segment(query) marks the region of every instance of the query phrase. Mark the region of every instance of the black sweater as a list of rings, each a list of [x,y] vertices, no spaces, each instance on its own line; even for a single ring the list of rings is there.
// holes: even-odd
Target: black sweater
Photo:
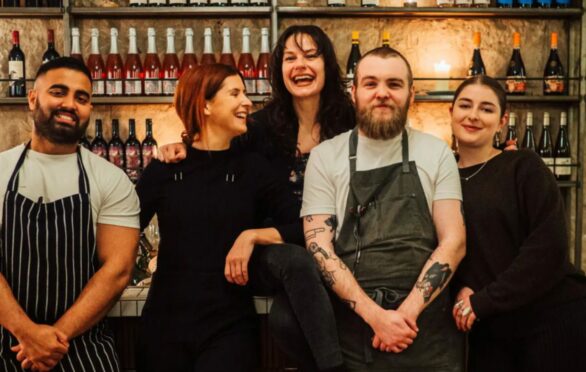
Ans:
[[[462,180],[467,239],[467,253],[458,270],[456,282],[461,286],[468,286],[476,292],[471,298],[472,306],[481,324],[489,324],[495,333],[510,332],[512,328],[522,332],[530,329],[535,321],[541,321],[543,314],[556,305],[586,296],[586,278],[575,270],[568,260],[568,240],[563,202],[555,178],[537,155],[529,151],[509,151],[501,154],[490,160],[483,169],[467,181]],[[469,177],[479,170],[482,164],[459,170],[462,177]]]

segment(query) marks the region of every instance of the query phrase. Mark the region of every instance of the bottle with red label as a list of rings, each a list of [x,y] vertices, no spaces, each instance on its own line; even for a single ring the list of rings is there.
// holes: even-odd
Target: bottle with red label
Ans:
[[[220,63],[231,66],[236,67],[236,63],[233,55],[231,50],[230,29],[226,27],[223,30],[223,42],[222,51],[220,59]]]
[[[256,81],[257,75],[254,60],[250,51],[250,31],[248,27],[244,27],[242,31],[242,51],[239,57],[238,65],[238,69],[244,78],[247,94],[252,94],[256,93]]]
[[[77,59],[82,62],[84,62],[83,59],[80,48],[80,33],[79,28],[75,27],[73,27],[71,31],[72,43],[71,49],[70,56]]]
[[[27,92],[26,91],[25,55],[20,47],[19,31],[12,31],[12,38],[13,46],[9,53],[8,58],[9,82],[9,97],[26,97]]]
[[[196,68],[198,64],[196,55],[195,55],[193,47],[193,37],[194,33],[192,28],[185,28],[185,36],[186,40],[184,54],[182,59],[181,68],[181,75],[185,72],[190,69]]]
[[[269,44],[269,28],[261,28],[261,48],[259,56],[257,62],[257,68],[256,93],[258,94],[267,95],[271,93],[271,87],[269,79],[269,61],[270,57]]]
[[[125,166],[125,146],[119,135],[119,123],[118,119],[112,119],[112,136],[110,141],[108,145],[108,158],[110,162],[124,170]]]
[[[129,38],[129,48],[124,67],[124,94],[130,96],[138,96],[143,94],[143,86],[144,72],[140,58],[140,57],[137,51],[136,38],[136,29],[131,27],[128,32]]]
[[[156,157],[157,151],[157,143],[153,136],[152,119],[146,119],[146,135],[143,141],[141,146],[142,150],[142,161],[143,169],[147,167],[150,163],[153,158]]]
[[[163,62],[163,72],[164,76],[163,85],[163,95],[173,95],[175,91],[177,83],[177,79],[179,78],[180,68],[179,60],[175,51],[174,38],[175,34],[175,30],[172,28],[167,28],[166,32],[167,40],[167,47]]]
[[[140,143],[136,137],[135,120],[133,119],[129,119],[129,134],[126,142],[124,147],[125,153],[125,166],[126,172],[128,176],[133,183],[137,182],[142,168],[141,147]]]
[[[108,145],[103,136],[102,119],[95,119],[95,136],[90,145],[90,150],[95,154],[107,160],[108,160]]]
[[[505,86],[508,94],[523,95],[526,91],[526,71],[520,51],[520,34],[516,31],[513,36],[513,52],[507,71],[507,78]]]
[[[144,65],[145,74],[144,87],[145,95],[162,95],[162,72],[161,65],[156,48],[156,33],[154,28],[150,27],[147,32],[148,36],[148,47]]]
[[[88,56],[87,66],[91,74],[93,82],[92,84],[93,96],[101,96],[105,94],[105,87],[106,71],[104,67],[104,63],[101,54],[100,54],[98,42],[99,38],[99,32],[97,28],[91,28],[91,48],[89,58]]]
[[[213,51],[212,42],[212,31],[210,27],[204,29],[204,48],[202,56],[201,63],[203,65],[216,63],[216,59]]]
[[[123,64],[122,59],[118,51],[117,41],[118,31],[116,28],[110,28],[110,38],[111,42],[110,47],[110,51],[107,57],[106,68],[107,73],[106,90],[106,94],[110,96],[118,96],[123,95]]]
[[[558,35],[556,31],[551,34],[551,47],[550,54],[545,67],[544,74],[544,95],[561,95],[566,93],[565,84],[565,72],[558,53]]]

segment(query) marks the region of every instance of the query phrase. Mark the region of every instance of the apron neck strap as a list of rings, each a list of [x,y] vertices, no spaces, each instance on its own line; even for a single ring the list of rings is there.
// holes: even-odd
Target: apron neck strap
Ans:
[[[408,135],[406,129],[403,129],[402,134],[402,141],[401,139],[402,147],[402,173],[410,173],[409,158],[409,152]]]
[[[356,126],[352,131],[350,135],[349,144],[349,153],[350,173],[352,174],[356,172],[357,147],[358,143],[358,129]],[[410,173],[409,158],[409,152],[408,135],[406,129],[403,129],[402,132],[401,145],[402,143],[402,173]]]

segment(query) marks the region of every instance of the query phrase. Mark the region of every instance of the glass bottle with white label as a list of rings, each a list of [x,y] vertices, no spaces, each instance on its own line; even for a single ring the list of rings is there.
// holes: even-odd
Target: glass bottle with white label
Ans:
[[[77,59],[83,63],[84,61],[81,53],[80,44],[80,33],[79,28],[75,27],[74,26],[71,30],[72,45],[71,47],[70,56]]]
[[[455,7],[462,8],[468,8],[472,6],[473,1],[471,0],[455,0],[455,4],[454,2]]]
[[[479,8],[486,8],[490,6],[490,0],[474,0],[473,3],[474,7]]]
[[[375,7],[379,6],[379,0],[361,0],[361,6],[364,7]]]
[[[106,72],[103,60],[99,50],[99,46],[98,42],[99,38],[99,32],[97,28],[91,28],[91,48],[89,58],[88,56],[87,66],[91,74],[92,80],[92,96],[101,96],[105,94],[105,84]]]
[[[569,180],[572,172],[571,163],[571,154],[570,145],[567,127],[567,113],[562,111],[560,121],[560,126],[554,151],[555,165],[555,176],[560,180]]]
[[[554,171],[554,162],[552,140],[550,126],[550,116],[548,112],[544,112],[542,133],[537,152],[541,157],[544,162],[553,173]]]
[[[270,57],[269,42],[269,28],[261,28],[261,50],[257,62],[257,68],[256,93],[259,94],[267,94],[267,95],[271,93],[271,87],[269,77],[269,61]]]
[[[446,8],[455,6],[454,5],[454,0],[437,0],[437,6],[441,8]]]
[[[9,53],[8,58],[9,80],[9,97],[26,97],[25,64],[25,55],[20,47],[19,31],[12,31],[12,38],[13,46]]]
[[[332,7],[342,7],[346,6],[346,1],[344,0],[327,0],[327,6]]]
[[[254,94],[256,91],[256,77],[257,77],[255,64],[251,53],[250,52],[250,31],[248,27],[244,27],[242,30],[242,48],[241,53],[239,57],[238,64],[238,69],[243,77],[244,79],[247,94]]]
[[[140,58],[137,52],[136,38],[137,37],[135,28],[130,27],[128,32],[129,38],[129,47],[124,68],[124,93],[131,96],[142,95],[143,91],[143,82],[144,72]]]
[[[120,55],[118,51],[117,43],[118,31],[116,28],[111,28],[110,33],[110,51],[107,57],[106,66],[107,75],[106,88],[106,94],[112,96],[118,96],[123,94],[123,63]]]
[[[174,41],[175,31],[173,28],[167,28],[166,32],[167,40],[167,48],[166,52],[164,56],[163,65],[163,73],[164,77],[163,84],[163,95],[173,95],[176,87],[179,76],[180,70],[180,65],[179,60],[175,51]]]
[[[187,0],[168,0],[168,4],[169,6],[178,7],[187,6]]]
[[[161,79],[162,75],[161,65],[156,48],[156,30],[150,26],[147,31],[148,39],[148,46],[147,53],[144,64],[145,75],[144,86],[145,95],[162,95],[162,83]]]

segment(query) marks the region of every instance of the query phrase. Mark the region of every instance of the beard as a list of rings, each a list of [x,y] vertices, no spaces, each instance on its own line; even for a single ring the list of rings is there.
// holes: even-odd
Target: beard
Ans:
[[[393,138],[402,132],[406,125],[407,119],[407,115],[410,104],[408,99],[406,103],[403,107],[398,107],[391,103],[386,104],[392,109],[392,116],[389,118],[376,118],[373,113],[374,108],[366,108],[357,107],[356,117],[359,129],[369,138],[379,140],[385,140]]]
[[[50,141],[51,143],[65,145],[76,144],[84,134],[89,124],[89,120],[81,124],[78,117],[72,110],[62,109],[53,110],[47,115],[40,106],[39,100],[38,102],[37,100],[33,114],[35,132],[40,136]],[[73,126],[56,122],[56,116],[61,113],[67,113],[73,116],[75,123]]]

